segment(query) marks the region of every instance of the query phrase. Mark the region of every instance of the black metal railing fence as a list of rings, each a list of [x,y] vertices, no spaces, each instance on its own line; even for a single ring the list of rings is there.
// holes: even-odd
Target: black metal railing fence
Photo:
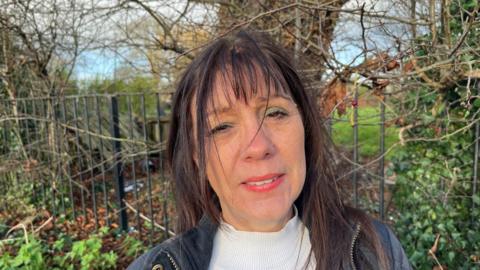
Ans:
[[[168,95],[144,94],[88,95],[81,96],[7,99],[1,101],[3,115],[0,129],[2,130],[1,141],[0,186],[5,193],[17,190],[20,185],[28,185],[32,196],[39,206],[48,209],[54,216],[63,215],[83,223],[89,223],[96,228],[105,225],[117,225],[123,230],[148,228],[152,236],[159,227],[165,236],[171,235],[171,225],[174,220],[170,196],[169,184],[163,170],[163,159],[164,139],[168,130],[168,121],[166,120]]]
[[[6,99],[0,100],[1,111],[0,136],[0,187],[5,193],[18,191],[20,186],[28,186],[29,196],[33,197],[38,207],[48,209],[54,217],[61,215],[97,228],[106,225],[115,225],[125,231],[134,229],[149,234],[148,241],[155,241],[155,237],[167,237],[174,234],[175,215],[171,185],[164,169],[165,164],[163,152],[169,126],[168,120],[171,94],[149,93],[108,95],[102,94],[74,96]],[[375,213],[381,219],[385,219],[385,125],[387,117],[384,100],[378,103],[379,111],[377,127],[379,135],[379,152],[377,157],[366,165],[361,163],[359,155],[359,134],[358,95],[354,95],[352,102],[352,127],[353,137],[351,158],[347,158],[350,169],[347,180],[351,194],[349,200],[354,206],[359,206],[359,188],[366,183],[376,186]],[[478,158],[479,128],[476,123],[475,157]],[[478,179],[475,172],[473,182],[475,191]],[[341,120],[331,117],[330,125]],[[477,168],[477,158],[473,170]]]

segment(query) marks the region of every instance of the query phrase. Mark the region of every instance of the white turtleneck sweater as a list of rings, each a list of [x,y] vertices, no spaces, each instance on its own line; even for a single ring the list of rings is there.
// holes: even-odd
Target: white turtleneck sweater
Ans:
[[[255,232],[239,231],[229,224],[222,221],[216,233],[214,238],[212,255],[209,266],[209,270],[308,270],[315,269],[315,260],[313,254],[309,257],[311,246],[309,232],[298,217],[295,208],[295,216],[287,222],[283,229],[277,232]],[[307,260],[311,261],[306,268]]]

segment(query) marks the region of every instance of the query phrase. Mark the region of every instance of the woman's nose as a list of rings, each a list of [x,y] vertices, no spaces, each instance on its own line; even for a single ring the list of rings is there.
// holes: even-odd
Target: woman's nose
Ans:
[[[250,127],[247,132],[245,132],[244,141],[245,142],[241,144],[245,146],[244,148],[243,157],[246,161],[260,160],[269,158],[275,154],[275,146],[270,133],[268,129],[265,125],[261,124],[257,124],[257,125]]]

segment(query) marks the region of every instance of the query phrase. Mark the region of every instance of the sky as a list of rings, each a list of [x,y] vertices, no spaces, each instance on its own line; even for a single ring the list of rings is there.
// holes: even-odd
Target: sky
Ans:
[[[112,33],[111,29],[122,29],[127,23],[125,22],[140,21],[141,22],[152,21],[150,16],[143,10],[137,9],[135,13],[131,11],[127,14],[123,13],[112,16],[100,26],[100,30],[93,35],[102,40],[105,36],[107,38],[94,47],[104,47],[99,49],[90,49],[83,52],[79,55],[74,71],[75,77],[80,80],[100,78],[112,78],[117,67],[121,66],[124,61],[123,55],[129,54],[127,50],[116,49],[116,52],[107,49],[102,44],[108,44],[108,42],[115,42],[117,37],[110,37]],[[186,2],[182,0],[170,0],[168,1],[144,1],[148,4],[159,14],[165,18],[175,21],[186,6]],[[203,23],[207,20],[215,20],[211,17],[213,12],[207,12],[205,8],[202,4],[194,3],[190,3],[185,16],[189,22],[199,23]]]
[[[360,20],[360,16],[347,13],[342,13],[335,30],[335,38],[332,43],[332,47],[336,57],[342,64],[356,64],[364,59],[361,53],[363,49],[362,34]],[[113,78],[116,67],[122,65],[123,59],[119,53],[101,49],[87,50],[81,54],[75,69],[75,75],[77,79],[108,78]],[[364,23],[368,30],[366,34],[367,46],[372,52],[379,51],[388,51],[393,54],[396,49],[393,45],[396,44],[394,39],[390,37],[391,35],[400,36],[407,38],[406,34],[408,30],[405,25],[377,19],[372,19],[371,21],[365,20]],[[369,0],[365,1],[351,0],[342,8],[349,9],[360,8],[365,2],[365,10],[372,12],[384,12],[384,15],[404,17],[408,16],[407,10],[399,4],[401,1],[387,0]],[[185,7],[185,2],[181,0],[176,1],[169,1],[170,6],[163,5],[155,7],[159,13],[168,18],[173,18],[178,17],[178,12]],[[187,13],[187,18],[198,23],[205,19],[206,9],[200,4],[193,4]],[[100,36],[109,36],[108,24],[119,25],[119,21],[125,21],[124,15],[119,15],[116,17],[109,18],[111,22],[106,22],[106,26],[102,26],[102,33],[95,33]],[[141,11],[136,14],[132,13],[128,14],[129,18],[147,18],[149,15]],[[382,25],[382,28],[378,27],[371,27],[374,25]],[[420,9],[422,4],[417,3]]]

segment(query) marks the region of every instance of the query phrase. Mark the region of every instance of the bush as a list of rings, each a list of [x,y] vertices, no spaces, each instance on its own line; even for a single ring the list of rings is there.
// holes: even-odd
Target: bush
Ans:
[[[432,266],[440,264],[446,266],[450,269],[469,269],[480,266],[480,198],[478,194],[473,194],[473,185],[474,131],[464,124],[469,121],[470,110],[477,111],[480,106],[473,106],[469,108],[458,106],[458,102],[440,102],[439,92],[421,92],[422,99],[418,100],[424,111],[411,116],[416,118],[407,121],[417,123],[416,127],[408,131],[408,139],[412,139],[392,157],[393,169],[388,173],[396,175],[396,189],[394,193],[394,202],[397,209],[397,215],[395,219],[395,227],[398,235],[413,266],[419,269],[432,269]],[[445,110],[449,111],[449,117],[444,117]]]
[[[419,269],[432,269],[433,265],[437,264],[429,251],[433,246],[438,235],[438,246],[433,249],[438,261],[452,269],[468,269],[479,265],[480,249],[480,209],[472,207],[474,202],[479,205],[480,199],[478,195],[471,197],[471,168],[464,165],[473,163],[468,162],[471,157],[470,153],[444,159],[447,155],[438,149],[448,151],[452,147],[447,145],[428,148],[421,144],[411,144],[394,158],[394,170],[397,175],[396,190],[394,197],[394,201],[400,214],[396,217],[395,226],[399,237],[413,266]]]
[[[40,269],[46,269],[46,263],[44,257],[46,250],[45,246],[42,245],[40,241],[34,238],[30,237],[30,239],[25,244],[21,245],[16,256],[12,257],[8,252],[3,254],[0,258],[0,269],[6,269],[4,270],[15,269],[35,270]]]
[[[413,42],[417,44],[413,49],[417,67],[424,70],[416,77],[406,78],[404,85],[412,85],[409,92],[405,91],[396,107],[402,117],[399,122],[404,123],[404,139],[408,142],[393,158],[393,171],[389,172],[396,175],[396,191],[394,195],[394,201],[398,211],[395,227],[413,266],[419,269],[432,269],[432,266],[441,264],[451,269],[478,269],[480,265],[480,198],[472,183],[474,166],[474,146],[477,139],[474,128],[480,119],[480,100],[474,89],[480,86],[479,80],[469,76],[456,76],[471,70],[480,70],[480,56],[465,48],[478,47],[479,32],[472,30],[464,34],[466,14],[478,8],[479,2],[475,0],[451,1],[444,9],[449,15],[445,24],[449,31],[443,31],[436,37],[440,40],[448,40],[461,46],[455,56],[455,64],[443,67],[427,68],[435,65],[441,60],[436,56],[446,54],[436,46],[431,46],[433,36],[427,34],[419,36]],[[456,60],[468,62],[468,65],[458,66]],[[441,82],[435,86],[432,82]]]
[[[102,245],[102,238],[106,232],[106,229],[102,229],[99,234],[94,234],[87,239],[74,241],[67,235],[61,234],[57,240],[52,244],[32,236],[28,237],[28,242],[21,239],[11,245],[15,246],[19,245],[16,255],[12,255],[11,252],[5,252],[0,259],[0,269],[23,269],[27,270],[48,269],[80,269],[84,270],[93,269],[115,269],[116,267],[118,256],[114,251],[104,252],[101,251]]]

